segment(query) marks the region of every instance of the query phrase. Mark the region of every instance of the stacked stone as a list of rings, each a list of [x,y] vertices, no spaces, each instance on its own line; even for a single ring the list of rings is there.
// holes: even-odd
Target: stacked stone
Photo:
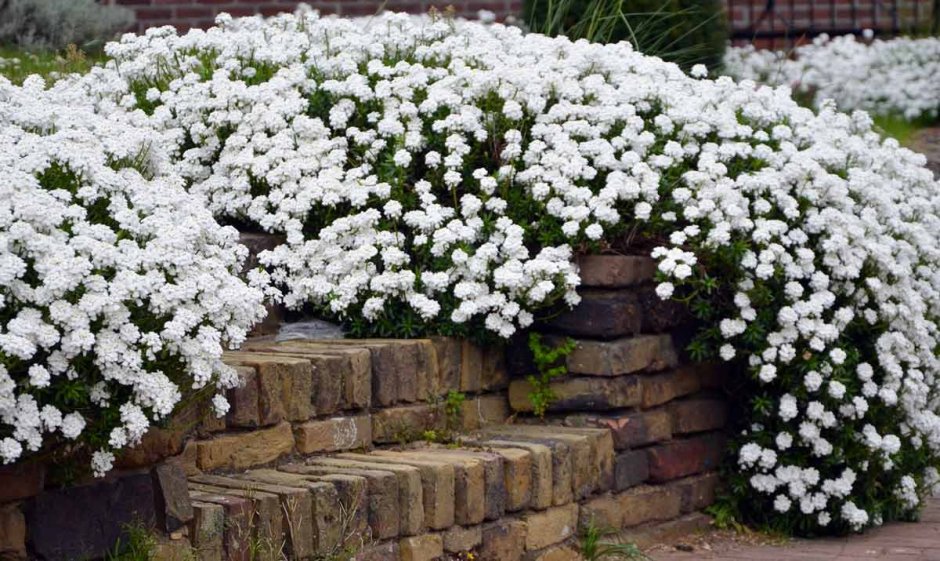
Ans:
[[[568,375],[550,384],[557,399],[549,407],[549,415],[543,420],[529,418],[528,422],[547,422],[573,427],[605,427],[610,430],[616,453],[612,493],[585,503],[581,514],[601,527],[627,529],[652,520],[669,520],[706,505],[711,499],[674,482],[708,480],[707,488],[714,485],[716,469],[723,456],[727,405],[722,389],[724,372],[715,364],[694,364],[683,356],[681,348],[691,326],[683,305],[659,300],[654,291],[655,262],[647,257],[604,255],[583,258],[580,264],[583,284],[581,305],[547,324],[545,332],[574,338],[578,345],[567,358]],[[524,415],[532,411],[530,384],[519,376],[531,371],[524,358],[511,360],[517,378],[510,385],[509,397],[512,410]]]

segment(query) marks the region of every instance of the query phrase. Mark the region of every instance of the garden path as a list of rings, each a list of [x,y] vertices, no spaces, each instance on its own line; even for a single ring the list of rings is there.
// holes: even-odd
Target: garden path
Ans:
[[[696,545],[682,547],[692,551],[679,551],[672,547],[670,551],[661,550],[649,552],[652,561],[692,561],[702,559],[717,561],[851,561],[872,559],[882,561],[940,561],[940,498],[933,498],[928,503],[919,523],[891,523],[863,534],[840,538],[830,538],[811,540],[792,540],[781,545],[763,546],[740,545],[726,538],[709,539],[708,535],[698,537]]]

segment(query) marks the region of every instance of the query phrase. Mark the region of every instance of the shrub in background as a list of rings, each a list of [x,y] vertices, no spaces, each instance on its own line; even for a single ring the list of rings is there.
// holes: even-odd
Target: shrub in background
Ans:
[[[704,64],[710,68],[716,68],[721,64],[729,38],[722,0],[527,0],[524,7],[524,21],[529,30],[553,36],[564,35],[574,40],[581,38],[604,43],[628,41],[640,52],[678,64],[687,70],[696,64]]]
[[[20,48],[30,50],[61,50],[72,44],[84,50],[100,48],[117,33],[129,27],[134,21],[133,12],[125,7],[104,5],[94,0],[0,0],[0,46]]]

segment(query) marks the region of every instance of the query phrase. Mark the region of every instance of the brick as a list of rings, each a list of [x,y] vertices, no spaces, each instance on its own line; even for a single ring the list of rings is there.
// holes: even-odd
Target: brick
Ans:
[[[573,503],[568,505],[557,507],[526,515],[524,519],[526,524],[526,550],[537,550],[563,541],[574,535],[578,525],[579,506]]]
[[[356,561],[394,561],[400,559],[399,542],[386,542],[386,543],[370,546],[358,552],[353,559]]]
[[[527,450],[516,448],[493,448],[492,452],[499,455],[503,458],[504,474],[504,487],[506,491],[505,510],[512,512],[527,508],[532,500],[533,486],[533,454]]]
[[[196,501],[192,501],[194,515],[189,531],[192,543],[194,556],[197,561],[221,561],[224,553],[224,543],[223,539],[225,528],[225,518],[224,509],[221,505]]]
[[[722,435],[715,433],[711,433],[680,440],[676,440],[657,445],[646,449],[649,463],[650,480],[656,482],[666,481],[699,473],[717,468],[725,450],[725,441]]]
[[[460,385],[460,391],[465,392],[477,392],[483,390],[483,349],[471,342],[463,340],[461,350]]]
[[[312,368],[310,362],[304,359],[281,355],[241,352],[225,353],[224,359],[227,363],[254,367],[257,373],[259,421],[262,426],[278,423],[285,420],[302,421],[311,417],[312,411],[310,400],[313,391],[312,382]]]
[[[230,405],[230,409],[226,416],[226,425],[230,427],[243,428],[254,428],[260,426],[259,389],[256,368],[249,366],[235,366],[240,381],[239,386],[228,391],[227,396]]]
[[[477,460],[482,463],[484,471],[484,520],[494,520],[503,516],[506,510],[506,491],[503,460],[501,455],[481,450],[432,448],[436,456],[446,458],[453,458]]]
[[[643,336],[621,338],[610,341],[600,341],[580,340],[566,361],[569,373],[596,376],[618,376],[643,371],[653,371],[673,367],[678,364],[678,357],[670,335],[641,335]]]
[[[416,400],[424,401],[441,396],[440,375],[436,349],[430,339],[417,339],[412,341],[415,347],[416,361]]]
[[[525,522],[509,519],[504,519],[483,526],[482,533],[482,545],[480,551],[480,561],[520,561],[524,553],[527,528]]]
[[[435,430],[444,430],[446,423],[442,408],[437,405],[419,404],[387,408],[376,411],[372,416],[372,437],[374,443],[406,443],[420,439],[424,431]]]
[[[0,466],[0,504],[28,498],[37,495],[42,491],[44,486],[46,469],[44,465],[37,462],[26,461],[22,463],[8,466]]]
[[[612,412],[608,414],[587,414],[581,413],[565,416],[563,422],[566,426],[606,428],[610,431],[615,449],[622,450],[670,439],[672,435],[672,416],[668,408],[661,408],[638,412]]]
[[[480,384],[483,391],[503,390],[509,385],[509,377],[505,357],[505,351],[502,345],[494,345],[489,347],[482,349],[482,357],[480,377]]]
[[[564,377],[550,383],[550,388],[556,398],[548,405],[548,411],[577,411],[614,409],[639,405],[641,398],[641,381],[635,376],[619,376],[609,378],[587,377]],[[532,412],[534,408],[529,396],[533,391],[532,385],[526,380],[516,380],[510,384],[509,398],[512,409],[519,412]]]
[[[681,509],[683,513],[688,513],[701,510],[712,504],[715,500],[716,490],[720,482],[720,478],[717,473],[713,472],[676,481],[670,484],[678,489],[681,499]]]
[[[645,409],[666,403],[680,397],[696,393],[701,387],[701,379],[694,366],[685,366],[668,372],[643,377],[642,384],[642,401],[641,406]]]
[[[215,505],[223,509],[224,516],[222,526],[222,546],[224,553],[223,559],[233,561],[250,561],[249,547],[252,537],[250,524],[254,514],[252,502],[248,499],[241,497],[191,490],[190,494],[193,505],[208,504]],[[205,550],[200,549],[200,554],[210,555],[212,551],[208,545]],[[207,519],[207,524],[213,524],[211,520]],[[211,539],[211,535],[206,539]]]
[[[281,533],[286,539],[285,550],[294,558],[301,559],[314,555],[317,551],[315,544],[318,536],[314,534],[313,518],[314,510],[312,497],[306,486],[288,486],[245,478],[233,478],[209,475],[202,475],[191,478],[191,482],[220,488],[240,490],[248,492],[257,491],[274,495],[278,497],[283,518]]]
[[[25,518],[18,504],[0,505],[0,559],[12,561],[23,561],[27,560],[26,539],[27,531]]]
[[[399,514],[400,502],[397,476],[393,472],[361,468],[295,464],[287,464],[278,468],[284,472],[325,477],[337,474],[358,476],[367,480],[368,498],[367,519],[373,538],[380,540],[398,536],[400,529]]]
[[[552,331],[575,337],[609,340],[619,337],[636,335],[640,333],[643,315],[639,300],[635,293],[627,291],[615,291],[580,289],[581,301],[574,308],[563,312],[549,322],[548,326]]]
[[[504,422],[511,414],[510,406],[505,394],[489,394],[467,399],[462,403],[460,412],[461,420],[461,428],[466,431],[477,430],[485,426]]]
[[[615,467],[614,490],[621,491],[629,488],[646,481],[649,477],[649,467],[647,453],[641,449],[636,451],[627,451],[617,455],[615,461]]]
[[[492,449],[497,452],[505,450],[520,450],[530,455],[531,477],[531,486],[529,506],[534,509],[540,510],[550,507],[553,503],[553,461],[551,448],[545,445],[531,442],[525,442],[506,440],[495,438],[483,441],[469,441],[467,442]],[[507,484],[507,488],[511,486]]]
[[[651,486],[643,485],[626,491],[618,495],[623,516],[622,527],[629,527],[648,522],[665,520],[669,520],[678,517],[681,512],[681,495],[676,488],[667,486]]]
[[[293,434],[289,423],[282,423],[273,427],[256,431],[234,434],[227,434],[197,443],[197,464],[200,469],[207,471],[219,469],[241,470],[270,463],[292,452],[294,445]]]
[[[622,527],[624,514],[622,510],[621,500],[616,496],[605,494],[590,499],[582,504],[579,513],[579,524],[581,528],[593,526],[597,528],[618,530]]]
[[[482,542],[482,526],[478,525],[468,527],[454,526],[442,533],[443,545],[445,552],[452,553],[468,552],[479,547]]]
[[[681,326],[690,323],[693,319],[686,304],[672,299],[663,300],[656,294],[654,286],[649,286],[638,289],[636,295],[641,312],[642,323],[640,328],[643,333],[661,333],[672,331]]]
[[[448,528],[454,524],[455,498],[455,470],[454,466],[429,454],[426,458],[401,454],[343,454],[338,457],[344,459],[382,463],[396,463],[414,466],[419,470],[422,482],[423,492],[425,521],[430,528],[437,530]]]
[[[425,527],[423,505],[423,487],[419,470],[412,466],[386,463],[355,461],[355,460],[324,458],[313,458],[307,463],[332,468],[348,467],[371,470],[391,472],[396,476],[398,484],[399,502],[397,515],[400,519],[400,533],[405,536],[412,536],[421,533]]]
[[[570,545],[558,545],[551,546],[540,551],[535,551],[527,553],[525,557],[525,561],[583,561],[583,558],[576,548]]]
[[[188,492],[186,474],[182,467],[177,464],[167,463],[155,467],[152,471],[155,492],[157,520],[163,530],[167,532],[173,532],[184,526],[191,521],[194,515]]]
[[[352,417],[338,417],[322,420],[314,420],[295,426],[293,430],[297,452],[301,454],[326,453],[367,448],[372,445],[372,421],[370,415],[360,415]]]
[[[497,427],[488,432],[491,436],[511,442],[532,442],[546,446],[551,450],[552,474],[552,504],[556,506],[566,504],[574,500],[573,484],[574,454],[571,447],[568,443],[549,438],[519,429],[515,425],[502,427]],[[582,461],[588,461],[583,456]]]
[[[443,555],[443,542],[440,534],[423,534],[425,535],[403,538],[399,543],[400,561],[434,561]]]
[[[685,400],[677,401],[671,404],[671,411],[673,419],[673,431],[677,434],[685,434],[709,431],[723,428],[727,420],[728,407],[726,400],[715,398],[693,398]]]
[[[455,338],[438,336],[429,338],[435,349],[438,365],[438,375],[432,381],[430,385],[433,394],[436,383],[438,395],[444,395],[449,391],[460,391],[461,363],[461,352],[462,344],[461,340]]]
[[[585,255],[578,257],[577,262],[582,285],[586,287],[611,288],[631,287],[644,283],[653,281],[656,270],[656,262],[648,256],[600,255]]]
[[[613,474],[613,450],[608,431],[591,429],[575,429],[551,426],[519,424],[495,429],[496,433],[522,435],[563,443],[568,446],[571,457],[571,479],[575,500],[583,498],[594,492],[601,478],[600,474],[603,469],[606,489],[611,486]]]
[[[248,518],[246,531],[250,531],[251,537],[264,547],[272,547],[281,544],[283,539],[284,518],[279,499],[277,495],[252,489],[237,489],[191,482],[188,485],[191,492],[199,492],[243,498],[249,500],[252,504],[252,511]]]

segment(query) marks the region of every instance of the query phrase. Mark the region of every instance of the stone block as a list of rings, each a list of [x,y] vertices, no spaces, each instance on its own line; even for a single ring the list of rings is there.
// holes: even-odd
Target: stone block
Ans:
[[[669,484],[675,487],[679,492],[681,499],[681,509],[683,513],[688,513],[701,510],[712,504],[715,500],[716,492],[721,479],[717,473],[712,472],[705,474],[691,477],[679,480]]]
[[[481,347],[467,340],[463,340],[461,349],[460,384],[460,391],[465,392],[480,392],[483,388],[483,373],[484,353]]]
[[[27,531],[25,518],[18,504],[0,505],[0,559],[7,561],[25,561],[27,557],[26,543]]]
[[[493,433],[517,435],[543,439],[556,443],[563,443],[569,450],[571,466],[571,485],[575,500],[589,496],[598,486],[602,462],[606,480],[612,480],[613,472],[613,451],[607,431],[590,429],[573,429],[551,426],[518,424],[495,428]],[[608,444],[599,455],[596,450],[606,435]]]
[[[630,291],[617,291],[580,289],[581,301],[573,309],[567,310],[548,322],[548,327],[554,332],[562,333],[568,336],[607,340],[619,337],[636,335],[640,333],[643,317],[642,309],[637,295]]]
[[[649,466],[646,452],[641,450],[622,452],[616,456],[615,465],[615,478],[614,489],[617,491],[622,491],[646,481],[649,477]]]
[[[660,405],[681,397],[695,393],[701,388],[701,378],[694,365],[685,365],[672,371],[646,376],[642,378],[642,401],[641,406],[646,409]]]
[[[555,398],[548,406],[548,411],[585,411],[614,409],[639,405],[641,397],[641,385],[638,376],[622,376],[605,378],[595,377],[578,377],[571,376],[558,379],[549,384]],[[512,380],[509,390],[509,398],[512,409],[519,412],[532,412],[534,408],[529,396],[533,391],[532,385],[526,380]]]
[[[525,551],[527,527],[523,521],[510,519],[504,519],[484,525],[482,529],[482,544],[479,557],[481,561],[520,561]]]
[[[672,435],[672,416],[668,408],[659,408],[641,412],[627,411],[596,414],[592,413],[578,413],[569,415],[563,418],[563,422],[566,426],[606,428],[610,431],[615,449],[622,450],[670,439]]]
[[[396,561],[400,559],[400,553],[398,541],[393,541],[374,545],[370,545],[356,554],[352,561]]]
[[[225,515],[223,506],[216,504],[194,501],[192,503],[194,514],[189,531],[193,548],[193,553],[197,561],[222,561],[224,550]]]
[[[27,460],[17,464],[6,466],[0,466],[0,504],[28,498],[37,495],[42,492],[45,482],[46,469],[44,464]]]
[[[673,431],[677,434],[685,434],[709,431],[724,428],[727,421],[728,408],[727,403],[724,399],[705,397],[676,401],[671,404],[671,411],[673,419]]]
[[[576,547],[571,545],[554,545],[546,548],[542,550],[529,552],[525,555],[525,561],[584,561],[584,559],[578,551]]]
[[[693,319],[686,304],[671,299],[663,300],[656,294],[654,285],[638,289],[636,294],[641,312],[642,321],[641,330],[645,333],[662,333],[674,330],[679,327],[690,323]]]
[[[715,469],[717,468],[725,452],[725,438],[716,432],[702,435],[680,440],[675,440],[656,445],[646,449],[649,463],[650,480],[656,482],[666,481]]]
[[[444,554],[442,535],[430,533],[417,536],[402,538],[399,542],[399,552],[401,561],[436,561]]]
[[[482,349],[482,359],[480,377],[480,386],[483,391],[492,391],[505,389],[509,383],[509,375],[506,363],[504,346],[497,344],[493,344]]]
[[[242,470],[270,463],[292,452],[294,448],[293,432],[289,423],[281,423],[273,427],[249,432],[220,435],[197,443],[197,465],[201,470],[208,471],[219,469]]]
[[[197,483],[190,481],[189,486],[190,492],[198,492],[247,499],[252,504],[245,527],[240,530],[250,535],[252,540],[261,547],[269,550],[280,547],[284,539],[284,518],[279,499],[277,495],[252,489],[244,490]],[[193,496],[194,499],[207,501],[210,499],[200,496]]]
[[[477,460],[483,465],[484,475],[484,520],[494,520],[503,516],[506,510],[506,491],[503,460],[501,455],[481,450],[438,448],[430,449],[436,457]]]
[[[546,446],[550,449],[552,466],[552,504],[556,506],[567,504],[574,499],[573,484],[574,461],[571,447],[568,443],[553,439],[544,434],[536,434],[524,428],[520,429],[521,425],[507,425],[490,429],[486,432],[493,438],[514,443],[534,443]]]
[[[311,417],[313,413],[310,397],[313,391],[312,366],[308,360],[285,355],[243,352],[227,353],[224,358],[227,363],[253,367],[257,373],[259,421],[262,426],[274,424],[287,420],[292,421],[303,421]]]
[[[454,526],[442,533],[443,545],[445,551],[449,553],[455,553],[468,552],[477,548],[482,544],[482,526],[478,525],[468,527]]]
[[[301,454],[328,453],[348,450],[369,448],[372,443],[372,421],[369,414],[350,417],[338,417],[322,420],[313,420],[297,425],[293,429],[297,452]]]
[[[223,559],[230,561],[251,561],[250,546],[252,538],[252,528],[255,515],[252,501],[247,498],[207,492],[191,490],[190,495],[194,505],[208,504],[217,506],[223,510],[222,533],[222,540]],[[215,527],[213,519],[206,518],[208,540],[213,540],[211,532]],[[198,552],[199,556],[210,556],[214,550],[212,545],[208,545],[204,551],[201,547]],[[206,512],[206,516],[214,516],[214,514]],[[200,507],[196,507],[197,513]]]
[[[157,522],[165,532],[171,533],[188,524],[192,519],[194,515],[187,487],[187,476],[180,464],[166,463],[155,467],[152,471],[155,493]]]
[[[530,455],[531,477],[531,489],[529,499],[530,508],[540,510],[550,507],[553,503],[553,462],[552,451],[549,446],[533,442],[507,440],[498,438],[499,437],[481,441],[468,440],[467,443],[482,446],[497,452],[518,450]],[[512,504],[514,500],[510,498],[508,503]],[[511,487],[507,482],[507,488]]]
[[[533,454],[529,451],[518,448],[491,448],[492,452],[499,455],[503,458],[504,474],[504,487],[506,491],[505,509],[512,512],[527,508],[532,500],[533,488]]]
[[[435,347],[429,339],[417,339],[412,341],[415,347],[416,361],[416,398],[419,402],[435,399],[441,395],[440,371]]]
[[[239,386],[228,391],[227,396],[230,406],[225,420],[227,426],[235,428],[254,428],[260,426],[259,393],[259,385],[256,368],[249,366],[234,366],[239,375]]]
[[[629,337],[606,341],[579,340],[573,352],[567,358],[568,373],[592,376],[620,376],[642,371],[655,371],[677,366],[679,358],[670,335],[642,335],[635,337]]]
[[[681,512],[681,495],[676,488],[668,486],[656,486],[642,485],[625,491],[617,496],[621,506],[622,520],[622,527],[628,527],[654,521],[670,520],[679,516]]]
[[[563,541],[574,535],[578,526],[579,505],[573,503],[568,505],[552,508],[542,511],[528,514],[524,518],[526,525],[526,549],[531,551],[540,549]]]
[[[655,276],[656,268],[656,261],[647,256],[619,255],[584,255],[578,257],[577,260],[582,286],[602,288],[618,288],[631,287],[645,283],[652,282]]]
[[[418,404],[416,405],[408,405],[378,410],[372,416],[372,438],[374,443],[406,443],[420,439],[425,431],[434,430],[444,430],[446,423],[445,415],[441,406],[428,404]]]
[[[444,395],[450,391],[460,391],[461,373],[461,356],[462,342],[458,338],[435,336],[430,338],[435,349],[438,365],[438,375],[430,386],[433,394],[435,383],[437,387],[437,395]]]
[[[462,429],[466,431],[477,430],[488,425],[504,422],[511,414],[510,406],[505,394],[499,393],[495,394],[486,394],[476,397],[466,399],[461,405],[460,413]]]
[[[621,502],[617,496],[605,494],[590,499],[582,504],[579,513],[579,524],[581,528],[593,527],[601,529],[609,529],[618,530],[622,527],[624,515]]]

